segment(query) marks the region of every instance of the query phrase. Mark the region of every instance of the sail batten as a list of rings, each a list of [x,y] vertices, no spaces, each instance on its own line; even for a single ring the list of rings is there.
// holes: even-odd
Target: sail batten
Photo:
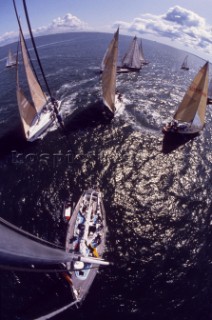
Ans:
[[[103,101],[106,106],[114,113],[115,111],[115,102],[116,80],[117,64],[118,54],[118,44],[119,30],[118,28],[107,50],[103,60],[104,67],[102,75],[102,83]]]
[[[37,112],[40,112],[43,107],[46,103],[47,99],[38,82],[31,67],[25,43],[23,36],[21,31],[20,34],[20,39],[22,54],[25,71],[32,100],[35,108]]]

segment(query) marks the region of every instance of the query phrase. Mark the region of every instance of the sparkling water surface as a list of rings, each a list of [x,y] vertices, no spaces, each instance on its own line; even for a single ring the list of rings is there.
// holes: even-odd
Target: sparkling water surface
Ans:
[[[143,67],[139,73],[117,74],[117,88],[123,95],[123,102],[112,121],[104,121],[96,107],[101,99],[101,84],[99,70],[102,58],[112,35],[97,33],[71,33],[36,38],[37,46],[49,85],[56,98],[62,101],[62,112],[65,119],[66,136],[55,126],[43,139],[32,143],[25,142],[17,106],[15,88],[15,69],[4,69],[9,45],[0,49],[0,203],[1,216],[19,227],[44,239],[63,246],[65,242],[66,224],[62,216],[63,201],[70,196],[75,204],[86,187],[98,185],[103,192],[108,226],[107,243],[104,257],[113,264],[101,268],[81,309],[71,308],[53,319],[93,319],[97,318],[155,320],[212,320],[212,213],[211,196],[212,192],[211,107],[207,107],[207,123],[200,135],[192,139],[166,140],[161,132],[162,125],[171,118],[187,87],[205,61],[189,53],[189,71],[180,70],[186,52],[143,39],[144,54],[151,63]],[[68,283],[59,273],[26,273],[2,270],[0,274],[1,284],[1,320],[32,320],[55,310],[72,301]],[[131,40],[129,36],[120,36],[120,58],[124,53]],[[27,91],[24,73],[21,71],[23,88]],[[15,52],[16,43],[11,46]]]

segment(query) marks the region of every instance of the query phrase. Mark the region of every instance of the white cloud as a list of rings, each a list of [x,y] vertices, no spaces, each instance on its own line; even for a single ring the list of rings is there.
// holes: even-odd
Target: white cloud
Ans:
[[[32,31],[35,36],[39,35],[59,33],[66,32],[82,31],[86,31],[91,30],[87,24],[75,16],[70,13],[68,13],[63,17],[59,17],[53,20],[49,25],[40,27]],[[14,41],[14,42],[18,40],[18,32],[14,32],[12,31],[6,33],[2,35],[0,35],[0,45],[5,45]]]
[[[53,20],[51,24],[47,26],[45,26],[38,28],[35,30],[34,31],[35,34],[43,34],[67,32],[78,31],[84,31],[89,29],[87,24],[82,21],[78,18],[70,13],[67,13],[63,18],[59,17]]]
[[[144,14],[139,17],[134,19],[131,23],[122,21],[117,22],[116,25],[119,24],[121,28],[129,32],[138,32],[142,34],[147,34],[151,35],[155,37],[160,37],[172,40],[173,41],[178,41],[179,43],[191,48],[199,49],[207,53],[212,52],[212,26],[206,24],[206,22],[204,18],[193,12],[179,6],[176,6],[169,9],[165,14],[161,15]]]
[[[2,35],[0,35],[0,44],[2,44],[6,45],[8,43],[14,42],[18,40],[18,33],[16,32],[10,31],[12,32],[7,32]]]

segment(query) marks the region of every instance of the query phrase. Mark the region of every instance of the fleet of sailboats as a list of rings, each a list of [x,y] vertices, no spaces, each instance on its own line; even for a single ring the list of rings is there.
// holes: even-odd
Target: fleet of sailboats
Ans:
[[[103,260],[103,256],[105,248],[106,234],[107,229],[105,212],[102,197],[102,193],[96,189],[89,189],[82,194],[72,214],[71,203],[65,206],[65,217],[69,220],[66,238],[65,252],[59,252],[48,250],[33,243],[29,243],[29,249],[27,246],[27,255],[23,257],[24,261],[27,259],[35,258],[40,262],[44,256],[49,255],[47,262],[62,260],[65,267],[64,277],[69,283],[74,300],[78,303],[84,300],[97,274],[98,269],[100,265],[110,265],[107,261]],[[20,82],[20,71],[19,56],[15,57],[10,50],[9,52],[6,67],[10,67],[16,65],[16,90],[18,106],[26,140],[30,142],[40,138],[52,124],[56,121],[61,124],[61,120],[59,111],[61,107],[61,101],[56,100],[51,94],[45,76],[44,77],[47,87],[48,94],[45,93],[39,81],[36,73],[31,62],[26,43],[18,16],[16,11],[20,32],[20,38],[19,43],[21,50],[21,54],[31,100],[29,100],[23,91]],[[212,101],[212,79],[208,87],[209,69],[209,64],[207,61],[196,75],[185,94],[173,117],[172,121],[163,127],[162,131],[166,134],[170,133],[189,134],[197,133],[203,129],[205,122],[206,106]],[[143,65],[149,63],[144,57],[142,45],[135,36],[121,62],[121,66],[118,66],[118,55],[119,27],[113,37],[109,45],[103,58],[101,66],[102,76],[102,97],[104,105],[111,114],[114,115],[118,101],[118,97],[116,89],[116,79],[117,73],[139,71]],[[30,257],[30,248],[37,248],[44,251],[40,256]],[[188,63],[188,55],[184,60],[181,68],[185,70],[189,70]],[[37,59],[41,66],[33,39],[32,34],[30,29],[30,33]],[[23,2],[26,10],[25,0]],[[40,72],[43,74],[42,67]],[[22,238],[21,243],[25,242]]]
[[[6,62],[6,68],[8,68],[16,66],[16,55],[12,53],[11,49],[9,49],[8,56]]]
[[[208,97],[208,90],[209,64],[207,61],[199,71],[190,85],[184,96],[183,100],[178,107],[175,113],[172,121],[163,127],[162,131],[165,133],[169,133],[192,134],[197,133],[203,129],[205,122],[205,116]]]
[[[186,56],[181,66],[181,69],[185,70],[189,70],[188,61],[188,56]]]

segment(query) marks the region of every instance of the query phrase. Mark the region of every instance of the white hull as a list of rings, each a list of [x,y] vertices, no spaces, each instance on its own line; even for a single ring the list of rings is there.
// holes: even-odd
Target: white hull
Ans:
[[[27,141],[32,142],[36,140],[41,138],[41,136],[47,129],[47,128],[51,126],[55,120],[55,114],[52,109],[50,110],[47,109],[45,112],[42,108],[42,112],[38,115],[36,115],[28,132],[27,138],[26,136]],[[58,112],[60,109],[61,105],[61,101],[57,101],[58,103]]]

